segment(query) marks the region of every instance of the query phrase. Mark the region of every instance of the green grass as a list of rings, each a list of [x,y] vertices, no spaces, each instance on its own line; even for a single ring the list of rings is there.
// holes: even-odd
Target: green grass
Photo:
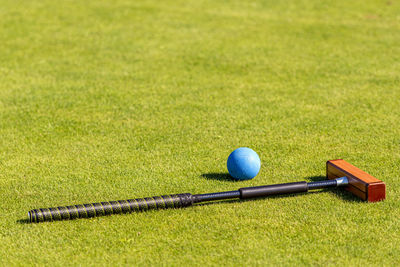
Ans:
[[[125,265],[210,266],[300,265],[395,266],[400,264],[400,45],[400,4],[396,1],[172,1],[30,1],[0,0],[0,265]],[[201,193],[230,190],[248,186],[304,180],[323,179],[326,159],[343,158],[387,183],[387,200],[376,204],[363,203],[346,193],[326,191],[304,195],[204,205],[178,210],[166,210],[82,220],[35,224],[22,223],[28,210],[33,208],[149,196],[170,193]],[[249,146],[259,153],[263,164],[260,173],[254,180],[241,182],[203,177],[210,173],[226,173],[226,160],[230,152],[240,146]]]

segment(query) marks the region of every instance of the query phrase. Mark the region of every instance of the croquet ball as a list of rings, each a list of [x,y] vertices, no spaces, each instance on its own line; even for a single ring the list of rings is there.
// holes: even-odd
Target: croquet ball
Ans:
[[[258,173],[260,169],[261,164],[260,159],[257,153],[251,149],[246,147],[242,147],[233,151],[229,156],[227,162],[227,167],[230,175],[234,178],[240,180],[246,180],[254,178]]]

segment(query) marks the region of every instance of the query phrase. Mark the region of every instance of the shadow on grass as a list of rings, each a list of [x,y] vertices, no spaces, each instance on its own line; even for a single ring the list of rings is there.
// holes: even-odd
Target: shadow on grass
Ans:
[[[318,192],[309,192],[307,193],[298,193],[292,194],[276,195],[272,195],[267,197],[263,197],[247,199],[231,199],[227,200],[213,201],[196,204],[196,206],[205,206],[217,204],[227,204],[231,203],[244,202],[259,201],[267,199],[276,199],[285,198],[300,197],[301,195],[314,194]]]
[[[324,176],[318,175],[320,176],[315,176],[305,177],[304,180],[310,180],[312,182],[320,181],[322,180],[326,180],[326,176]]]
[[[27,219],[20,219],[16,221],[17,223],[22,224],[30,224],[30,221]]]
[[[231,176],[227,173],[205,173],[200,175],[202,176],[202,177],[209,180],[213,180],[226,181],[234,182],[238,181],[236,180]]]
[[[325,192],[329,192],[334,194],[338,197],[348,202],[364,202],[359,198],[353,195],[349,192],[345,191],[344,188],[328,188],[324,189],[320,189],[312,192],[314,193]],[[324,176],[319,175],[321,176],[316,176],[306,177],[307,180],[309,180],[313,182],[318,181],[324,180],[328,179]]]

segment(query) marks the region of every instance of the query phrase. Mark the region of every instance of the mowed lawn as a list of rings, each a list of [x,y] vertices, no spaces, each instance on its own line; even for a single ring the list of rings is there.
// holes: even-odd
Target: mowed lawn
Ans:
[[[377,265],[396,266],[400,264],[400,3],[396,1],[241,1],[192,0],[140,1],[30,1],[0,0],[0,265],[138,265],[193,266],[329,265],[362,266]],[[325,190],[314,193],[248,201],[228,201],[179,209],[162,210],[81,220],[34,224],[25,223],[29,209],[177,193],[200,193],[235,190],[241,187],[287,182],[320,180],[325,178],[325,161],[342,158],[387,183],[387,201],[373,204],[365,203],[343,191]],[[240,146],[252,147],[260,156],[262,165],[259,175],[251,181],[236,182],[227,178],[226,159],[231,151]]]

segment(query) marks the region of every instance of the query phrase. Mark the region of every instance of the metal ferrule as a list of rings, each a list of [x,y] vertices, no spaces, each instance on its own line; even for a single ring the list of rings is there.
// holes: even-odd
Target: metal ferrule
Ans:
[[[338,188],[340,186],[344,186],[349,184],[348,179],[347,177],[342,177],[334,179],[336,180]]]

